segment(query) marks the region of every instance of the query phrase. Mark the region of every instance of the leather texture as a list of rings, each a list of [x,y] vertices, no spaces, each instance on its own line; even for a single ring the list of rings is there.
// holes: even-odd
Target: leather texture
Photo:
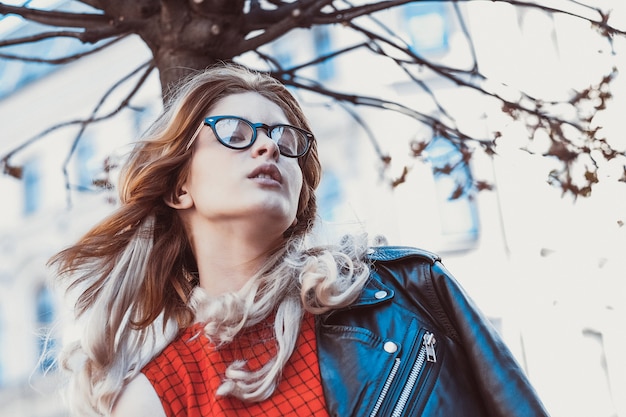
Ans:
[[[371,250],[371,276],[360,297],[351,306],[319,316],[316,325],[320,368],[327,407],[331,416],[351,416],[494,417],[542,417],[548,414],[524,373],[496,331],[435,254],[411,247],[376,247]],[[434,335],[434,358],[424,360],[425,343],[429,334]]]

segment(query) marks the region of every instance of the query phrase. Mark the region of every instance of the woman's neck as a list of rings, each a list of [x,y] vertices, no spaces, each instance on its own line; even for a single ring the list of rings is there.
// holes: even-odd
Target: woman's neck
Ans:
[[[201,233],[193,233],[191,239],[199,274],[199,284],[208,294],[216,296],[229,292],[238,291],[260,270],[269,257],[283,241],[282,236],[277,239],[268,239],[267,236],[263,239],[246,236],[236,232],[226,235],[222,233],[212,233],[208,230]]]

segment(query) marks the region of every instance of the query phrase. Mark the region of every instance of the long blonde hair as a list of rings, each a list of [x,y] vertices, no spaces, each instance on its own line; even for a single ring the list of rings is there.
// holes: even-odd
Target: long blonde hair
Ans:
[[[120,177],[120,208],[92,229],[75,244],[51,258],[50,263],[58,268],[59,281],[65,284],[68,294],[76,293],[75,316],[84,323],[81,338],[64,349],[60,357],[61,366],[70,372],[71,408],[79,415],[108,415],[125,382],[133,378],[182,329],[197,321],[205,323],[205,333],[215,343],[228,343],[243,328],[257,323],[275,312],[276,321],[274,326],[278,348],[276,357],[257,372],[244,372],[241,363],[232,363],[217,394],[232,395],[245,401],[258,401],[269,397],[275,389],[281,371],[294,349],[303,312],[307,310],[316,314],[351,303],[358,295],[368,276],[368,266],[362,261],[365,244],[356,240],[347,239],[341,247],[307,248],[305,236],[313,227],[316,214],[315,189],[320,181],[321,171],[315,140],[306,156],[299,159],[303,180],[295,224],[284,233],[285,245],[275,253],[241,291],[212,299],[203,294],[194,277],[197,267],[185,229],[176,210],[165,204],[166,200],[175,201],[178,188],[186,179],[193,149],[186,150],[186,144],[211,107],[228,95],[251,91],[258,93],[279,105],[291,124],[310,130],[307,120],[297,101],[283,85],[268,75],[251,71],[234,64],[223,64],[198,73],[183,81],[167,99],[164,111],[131,152]]]

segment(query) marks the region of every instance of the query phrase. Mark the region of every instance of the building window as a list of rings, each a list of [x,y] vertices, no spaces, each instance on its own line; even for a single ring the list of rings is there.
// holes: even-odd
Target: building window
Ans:
[[[135,107],[132,112],[133,132],[134,136],[138,137],[143,135],[146,129],[157,115],[159,110],[155,105],[147,104],[141,107]]]
[[[479,235],[478,213],[474,196],[471,190],[471,185],[473,180],[471,171],[468,164],[463,161],[463,155],[453,143],[441,137],[436,137],[426,148],[427,159],[431,165],[434,178],[437,197],[437,202],[441,220],[441,234],[446,247],[451,250],[463,250],[474,246],[478,239]],[[458,192],[462,188],[464,192]]]
[[[39,209],[42,189],[40,170],[38,161],[35,159],[28,162],[24,165],[23,175],[24,193],[24,200],[23,204],[24,210],[24,214],[27,215],[34,213]]]
[[[54,306],[52,294],[46,286],[41,286],[37,292],[36,297],[36,307],[37,327],[39,336],[38,339],[38,351],[40,359],[40,370],[45,371],[50,370],[54,365],[54,348],[55,344],[53,339],[50,334],[51,328],[54,318]]]
[[[80,190],[90,189],[92,185],[94,175],[93,162],[94,153],[93,146],[87,137],[82,137],[76,149],[76,160],[77,185]]]
[[[411,44],[415,52],[419,54],[432,53],[443,53],[448,51],[449,45],[449,18],[446,14],[446,5],[438,2],[421,3],[412,3],[403,7],[404,13],[405,24],[411,39]]]
[[[335,210],[341,205],[343,198],[343,193],[341,187],[341,183],[336,173],[331,170],[325,171],[325,172],[317,191],[318,205],[319,216],[325,221],[335,221]]]
[[[314,43],[317,56],[323,56],[332,52],[332,41],[330,33],[327,27],[320,26],[313,28]],[[318,79],[321,81],[325,81],[333,78],[335,74],[334,60],[327,60],[317,65]]]

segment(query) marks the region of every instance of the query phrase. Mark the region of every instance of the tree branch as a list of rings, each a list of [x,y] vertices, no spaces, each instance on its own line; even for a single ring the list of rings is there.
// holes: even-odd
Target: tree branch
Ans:
[[[62,128],[75,125],[80,125],[81,129],[80,136],[87,125],[109,119],[124,108],[129,106],[129,102],[139,89],[144,83],[148,76],[155,68],[154,61],[150,60],[137,68],[116,83],[104,94],[92,112],[91,116],[85,119],[77,119],[59,123],[48,128],[17,146],[0,158],[0,164],[3,168],[3,172],[10,175],[16,170],[10,163],[11,158],[28,147],[55,131]],[[115,109],[104,115],[96,117],[97,112],[103,103],[118,86],[144,68],[146,68],[145,72],[135,86],[127,96]]]
[[[476,91],[488,97],[496,99],[502,103],[504,107],[521,111],[529,115],[536,116],[543,119],[547,116],[540,108],[531,108],[523,105],[521,101],[515,102],[510,101],[498,94],[487,90],[476,84],[463,79],[455,74],[467,74],[473,77],[478,77],[484,79],[483,75],[473,70],[469,71],[462,70],[439,65],[421,58],[407,47],[398,45],[393,42],[350,22],[349,26],[372,39],[386,44],[401,52],[412,59],[402,62],[398,60],[399,65],[416,65],[425,66],[441,77],[450,81],[461,87],[465,87]],[[549,117],[556,122],[569,125],[584,133],[585,129],[578,124],[574,122],[553,116]],[[530,102],[538,102],[539,100],[521,91],[517,91],[523,99],[527,99]],[[385,55],[383,51],[378,51],[379,55]],[[549,104],[557,104],[555,103],[546,103]]]
[[[104,9],[107,0],[102,1],[100,0],[76,0],[81,3],[85,4],[96,9]]]
[[[300,81],[290,76],[286,78],[281,77],[281,73],[273,74],[281,80],[284,84],[332,98],[340,102],[346,102],[351,104],[388,110],[407,116],[423,124],[431,127],[437,133],[449,139],[464,141],[472,141],[483,144],[494,142],[490,139],[482,139],[470,137],[455,127],[449,126],[443,122],[431,116],[406,106],[397,102],[369,96],[349,94],[343,93],[329,89],[313,81],[304,79]],[[288,69],[287,73],[291,73]]]
[[[65,64],[76,60],[85,56],[91,55],[104,49],[119,41],[126,36],[122,36],[108,42],[105,44],[85,52],[75,54],[60,58],[48,59],[23,56],[16,55],[12,54],[0,53],[0,58],[12,60],[17,60],[27,62],[45,63],[50,64],[56,65]]]
[[[346,105],[350,104],[357,106],[366,106],[395,112],[409,117],[431,128],[433,133],[430,140],[422,141],[413,140],[409,143],[411,151],[414,157],[420,157],[431,142],[433,138],[440,137],[448,141],[459,150],[464,157],[455,163],[436,168],[436,172],[449,173],[459,167],[467,166],[473,151],[469,146],[469,142],[475,143],[482,148],[489,154],[493,154],[495,143],[494,139],[471,137],[461,131],[457,128],[446,124],[440,120],[405,106],[399,103],[373,97],[358,95],[346,94],[331,90],[311,80],[307,80],[303,83],[290,76],[284,80],[281,73],[272,74],[287,85],[293,86],[301,90],[307,90],[333,99],[364,129],[372,144],[382,164],[383,171],[388,167],[391,161],[391,157],[382,153],[374,135],[365,122],[360,116]],[[476,181],[470,176],[467,181],[458,184],[451,194],[449,199],[455,199],[470,192],[474,189],[493,189],[492,185],[484,181]],[[394,188],[406,181],[410,167],[405,165],[400,177],[388,179],[389,185]],[[290,70],[286,70],[286,74],[290,74]]]
[[[404,71],[407,76],[424,91],[427,95],[431,97],[439,112],[451,120],[452,118],[440,103],[432,89],[424,81],[419,79],[409,72],[399,59],[394,58],[386,54],[376,41],[370,38],[370,42],[362,44],[362,45],[369,49],[375,54],[389,58]],[[409,44],[386,25],[374,16],[368,15],[368,18],[390,36],[403,44],[405,50],[410,50],[411,48]],[[477,69],[477,59],[472,47],[472,55],[474,63],[473,67]]]
[[[605,13],[600,9],[572,0],[568,2],[595,12],[599,16],[598,20],[570,11],[543,5],[537,3],[514,0],[438,0],[439,3],[443,3],[450,2],[455,4],[462,3],[484,2],[509,4],[516,7],[521,7],[541,10],[547,13],[556,14],[562,14],[587,21],[609,34],[615,34],[626,35],[626,31],[617,28],[608,24],[609,13]],[[321,14],[314,17],[312,23],[317,24],[324,24],[343,23],[348,22],[362,16],[370,15],[376,12],[393,8],[409,3],[418,2],[422,0],[390,0],[359,6],[355,6],[344,9],[337,9],[333,12]]]
[[[99,121],[107,119],[115,115],[124,108],[129,106],[130,101],[145,82],[150,73],[154,70],[155,66],[153,60],[143,64],[114,84],[101,98],[92,111],[90,117],[80,124],[80,129],[75,138],[63,164],[62,170],[65,179],[66,189],[68,192],[67,199],[68,205],[71,205],[71,197],[70,193],[71,189],[68,167],[72,157],[82,137],[84,132],[89,125],[95,121]],[[146,68],[144,72],[128,95],[120,103],[113,111],[102,117],[96,118],[97,113],[108,98],[121,84],[140,71],[142,68]]]
[[[390,161],[390,157],[382,152],[381,148],[374,134],[367,124],[352,108],[348,107],[346,103],[340,102],[336,102],[356,123],[362,127],[376,153],[385,166],[389,164]],[[271,64],[276,69],[270,72],[271,75],[283,82],[285,77],[291,78],[298,69],[303,67],[316,65],[319,62],[323,62],[331,56],[322,57],[302,66],[292,68],[288,70],[284,69],[277,60],[259,51],[255,51],[262,59]],[[350,50],[364,46],[362,45],[355,45],[357,46],[346,48]],[[342,52],[338,52],[332,55],[335,55]]]
[[[0,40],[0,47],[10,46],[36,42],[48,39],[60,37],[74,38],[83,41],[88,42],[83,39],[84,35],[84,32],[72,31],[55,31],[53,32],[47,32],[16,38],[4,40]]]
[[[273,5],[277,7],[271,10],[263,9],[259,1],[256,1],[251,1],[249,12],[244,15],[244,31],[248,32],[260,29],[264,29],[268,26],[276,23],[292,15],[294,11],[302,7],[296,3],[273,2]]]
[[[236,56],[246,51],[253,50],[274,40],[291,30],[297,27],[310,27],[312,16],[316,14],[325,6],[333,2],[331,0],[305,0],[292,3],[294,5],[288,16],[272,25],[266,26],[263,33],[242,42],[233,52],[232,56]],[[244,29],[255,27],[255,23],[248,21]]]
[[[315,24],[328,24],[348,22],[359,17],[372,14],[376,12],[392,8],[416,1],[417,0],[395,0],[393,1],[382,1],[359,6],[352,6],[348,1],[344,2],[350,5],[350,7],[343,9],[335,8],[335,12],[321,14],[314,17],[312,22]]]
[[[83,13],[75,13],[34,9],[25,7],[13,6],[0,3],[0,14],[16,14],[28,20],[51,26],[62,27],[75,27],[80,28],[109,26],[114,23],[113,19],[105,14]]]

